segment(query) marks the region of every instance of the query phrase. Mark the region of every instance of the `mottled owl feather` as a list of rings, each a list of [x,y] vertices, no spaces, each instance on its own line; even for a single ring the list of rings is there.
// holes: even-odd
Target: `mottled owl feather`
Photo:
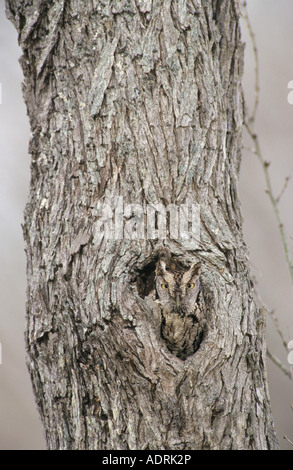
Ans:
[[[170,268],[167,269],[165,261],[160,260],[157,265],[156,270],[156,291],[161,310],[161,336],[165,341],[168,348],[173,354],[183,360],[198,349],[202,339],[205,322],[205,314],[204,301],[202,293],[200,279],[201,267],[201,263],[195,263],[187,271],[177,270]]]

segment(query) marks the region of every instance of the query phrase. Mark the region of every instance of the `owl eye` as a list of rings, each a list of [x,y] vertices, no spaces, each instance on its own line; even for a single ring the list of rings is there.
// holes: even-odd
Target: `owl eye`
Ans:
[[[189,290],[190,289],[194,288],[194,283],[187,283],[186,286]]]
[[[164,283],[166,284],[161,284],[161,287],[164,289],[168,289],[169,285],[168,287],[168,284]]]

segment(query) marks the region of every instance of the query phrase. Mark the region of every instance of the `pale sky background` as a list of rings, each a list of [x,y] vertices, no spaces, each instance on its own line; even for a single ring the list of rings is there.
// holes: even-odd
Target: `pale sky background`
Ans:
[[[30,132],[21,90],[22,72],[18,62],[21,52],[17,44],[17,35],[13,26],[4,16],[4,0],[0,0],[0,80],[2,91],[2,102],[0,106],[0,330],[0,340],[2,347],[2,363],[0,367],[0,449],[45,449],[45,443],[39,417],[36,409],[29,376],[25,363],[24,331],[25,327],[25,295],[26,283],[24,247],[21,225],[29,188],[30,168],[30,159],[27,151]],[[293,255],[293,105],[288,103],[288,84],[293,78],[293,30],[292,26],[293,0],[248,0],[248,10],[256,37],[260,63],[260,101],[256,130],[259,135],[264,158],[271,163],[269,167],[275,194],[279,194],[287,176],[292,176],[280,203],[280,209],[289,241],[290,249]],[[273,211],[265,190],[265,179],[257,156],[243,150],[243,156],[239,189],[241,198],[245,240],[249,249],[252,269],[256,279],[258,292],[268,308],[275,311],[286,341],[293,340],[293,292]],[[268,375],[274,421],[281,449],[293,450],[292,446],[283,438],[284,434],[293,442],[293,411],[290,406],[293,402],[293,384],[268,358]],[[247,104],[251,109],[253,93],[254,65],[250,42],[243,24],[242,30],[243,38],[246,43],[244,88]],[[268,347],[288,368],[287,353],[283,347],[269,317],[267,323],[267,337]],[[246,146],[252,146],[244,132]]]

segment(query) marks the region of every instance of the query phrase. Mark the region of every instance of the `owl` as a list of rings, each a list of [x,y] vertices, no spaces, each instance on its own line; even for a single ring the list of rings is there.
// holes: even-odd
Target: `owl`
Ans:
[[[165,341],[169,351],[181,359],[184,360],[198,349],[202,340],[205,323],[205,306],[200,281],[201,263],[195,263],[187,271],[167,269],[165,261],[161,260],[157,263],[155,275],[155,283],[157,299],[161,312],[161,336]]]

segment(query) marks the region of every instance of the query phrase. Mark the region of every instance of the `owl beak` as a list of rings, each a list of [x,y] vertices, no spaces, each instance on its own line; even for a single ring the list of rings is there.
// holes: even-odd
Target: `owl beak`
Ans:
[[[178,292],[176,295],[176,307],[179,308],[180,306],[180,295]]]

